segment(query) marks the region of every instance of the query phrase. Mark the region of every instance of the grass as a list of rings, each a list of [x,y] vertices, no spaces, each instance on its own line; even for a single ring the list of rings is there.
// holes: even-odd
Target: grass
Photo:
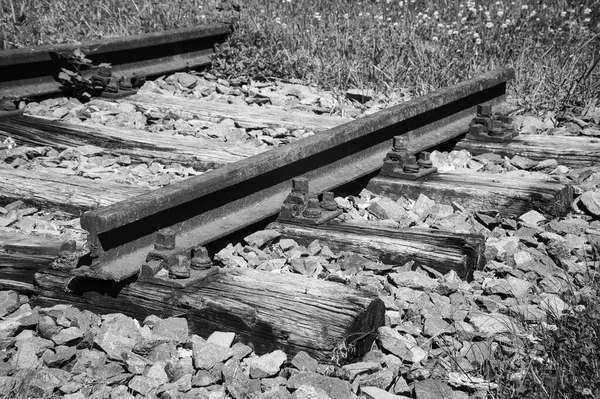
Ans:
[[[537,111],[585,110],[590,105],[600,106],[600,2],[596,0],[573,1],[563,0],[468,1],[432,0],[379,0],[359,1],[325,0],[245,0],[238,6],[227,1],[199,0],[160,1],[156,0],[0,0],[0,42],[7,48],[64,42],[74,42],[195,25],[210,22],[234,21],[235,31],[229,41],[218,49],[212,71],[225,77],[250,80],[295,79],[340,93],[349,88],[372,89],[385,98],[417,96],[500,66],[515,68],[518,76],[509,91],[525,109]],[[554,330],[538,328],[531,332],[535,338],[519,356],[508,355],[482,367],[483,375],[501,384],[497,398],[600,398],[600,282],[596,279],[588,296],[570,298],[582,311],[551,321],[558,327]]]
[[[570,298],[574,310],[563,316],[548,321],[554,328],[536,327],[532,333],[533,340],[526,342],[523,352],[494,360],[493,364],[483,369],[484,376],[499,383],[501,388],[497,393],[497,398],[570,398],[600,398],[600,309],[599,305],[600,295],[600,280],[596,279],[592,284],[592,289],[584,296]]]
[[[577,1],[553,0],[536,2],[529,0],[452,2],[448,0],[368,1],[318,0],[246,0],[239,7],[226,1],[200,0],[179,0],[168,2],[152,0],[102,0],[96,1],[56,0],[0,0],[3,6],[0,19],[6,47],[81,40],[152,31],[210,22],[236,19],[236,30],[230,41],[219,49],[212,69],[228,77],[244,77],[248,79],[295,78],[332,90],[355,88],[373,89],[388,97],[400,92],[416,96],[501,66],[514,67],[518,76],[510,91],[526,109],[559,111],[571,107],[584,108],[599,101],[600,85],[600,3],[596,0]]]

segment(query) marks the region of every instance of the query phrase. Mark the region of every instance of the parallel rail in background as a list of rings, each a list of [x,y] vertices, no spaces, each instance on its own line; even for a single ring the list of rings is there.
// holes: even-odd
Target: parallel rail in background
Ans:
[[[224,41],[231,31],[229,26],[222,24],[212,24],[199,27],[185,28],[146,34],[100,40],[80,45],[76,44],[62,44],[0,51],[0,97],[28,98],[49,96],[61,93],[65,90],[57,78],[66,61],[58,55],[79,49],[96,65],[109,62],[113,68],[113,73],[128,76],[132,75],[152,77],[183,70],[202,67],[210,64],[215,45]]]
[[[505,98],[507,81],[514,78],[514,70],[502,68],[381,111],[377,113],[336,127],[290,144],[125,201],[86,213],[81,218],[81,226],[89,232],[88,241],[93,259],[89,277],[120,281],[138,273],[154,243],[157,230],[171,227],[177,234],[177,246],[189,251],[277,214],[291,187],[292,178],[303,176],[309,179],[312,192],[328,191],[369,174],[381,168],[386,153],[391,149],[393,136],[404,135],[408,138],[409,153],[414,154],[457,137],[467,132],[469,123],[475,115],[477,104],[496,104]]]

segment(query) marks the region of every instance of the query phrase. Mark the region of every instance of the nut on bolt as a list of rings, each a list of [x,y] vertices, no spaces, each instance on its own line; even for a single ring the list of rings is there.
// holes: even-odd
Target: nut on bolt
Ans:
[[[119,81],[119,89],[124,90],[132,90],[133,88],[133,86],[131,82],[131,79],[124,76],[122,76]]]
[[[200,247],[195,248],[193,252],[193,256],[191,260],[191,268],[196,270],[200,270],[207,269],[213,266],[213,263],[208,254],[206,247],[202,246],[198,246]]]
[[[187,256],[183,255],[176,255],[175,263],[170,266],[169,271],[169,278],[176,279],[189,278],[191,274],[190,269],[190,260]]]
[[[322,198],[321,205],[320,203],[321,208],[322,208],[327,211],[333,211],[337,209],[338,207],[336,202],[335,201],[333,192],[324,192]]]
[[[504,133],[501,122],[496,120],[492,120],[488,134],[491,136],[502,136]]]
[[[419,154],[419,158],[417,161],[418,167],[428,169],[433,167],[433,164],[430,158],[430,152],[424,151]]]
[[[419,165],[418,165],[414,156],[410,156],[408,159],[406,164],[404,164],[403,168],[403,172],[406,173],[418,173],[419,171]]]
[[[313,219],[317,218],[321,216],[322,212],[318,199],[313,197],[308,200],[306,208],[303,213],[304,217]]]
[[[112,67],[105,65],[98,67],[98,75],[101,76],[106,77],[110,77],[112,74]]]
[[[175,248],[176,242],[176,234],[173,230],[169,228],[165,228],[160,230],[157,232],[154,246],[155,250],[170,250]]]
[[[108,83],[105,88],[106,91],[115,93],[118,92],[119,88],[119,80],[113,77],[111,77]]]

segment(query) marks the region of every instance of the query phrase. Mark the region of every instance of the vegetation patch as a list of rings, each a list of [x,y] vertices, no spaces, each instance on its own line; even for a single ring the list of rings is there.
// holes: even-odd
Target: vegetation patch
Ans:
[[[61,42],[68,42],[169,29],[218,21],[235,22],[236,30],[230,40],[219,49],[212,69],[230,77],[246,76],[253,79],[296,78],[329,89],[375,89],[377,93],[388,96],[399,91],[407,91],[416,96],[501,66],[514,67],[518,78],[510,90],[525,108],[559,110],[567,106],[585,107],[598,100],[600,85],[600,4],[592,1],[474,1],[458,2],[409,0],[405,1],[378,0],[349,2],[345,1],[249,0],[239,4],[209,0],[181,0],[173,2],[161,2],[154,0],[103,0],[96,2],[34,0],[3,0],[1,20],[5,48]]]

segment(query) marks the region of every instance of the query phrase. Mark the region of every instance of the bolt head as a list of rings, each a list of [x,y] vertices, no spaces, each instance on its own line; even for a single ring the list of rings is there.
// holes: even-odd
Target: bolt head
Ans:
[[[479,104],[481,105],[477,105],[477,115],[481,117],[491,117],[492,115],[492,106],[490,105]]]
[[[308,179],[301,177],[297,178],[292,179],[292,191],[295,193],[303,194],[307,194],[309,191],[309,186]]]
[[[323,201],[334,201],[334,193],[330,191],[326,191],[328,192],[324,192],[322,198]]]
[[[154,246],[156,250],[166,250],[173,249],[176,244],[176,233],[171,229],[168,228],[157,231],[156,238]]]
[[[398,151],[407,149],[407,140],[405,136],[400,135],[393,137],[393,150]]]

